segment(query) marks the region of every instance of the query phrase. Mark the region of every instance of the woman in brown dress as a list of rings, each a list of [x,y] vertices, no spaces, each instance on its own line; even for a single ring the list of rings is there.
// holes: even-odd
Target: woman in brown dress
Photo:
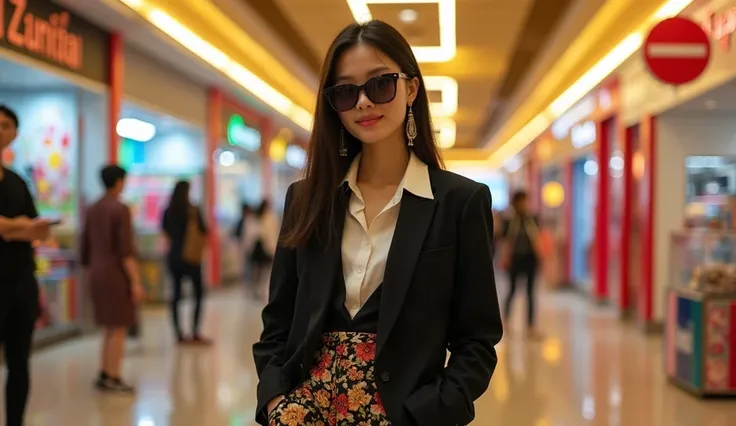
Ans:
[[[106,189],[106,194],[87,210],[81,245],[81,260],[87,272],[87,279],[91,292],[96,323],[104,329],[101,370],[96,386],[100,391],[122,393],[132,393],[134,389],[121,380],[120,373],[127,330],[136,323],[136,304],[140,302],[143,296],[133,245],[133,235],[130,210],[119,199],[124,187],[126,171],[117,166],[106,166],[100,174]]]

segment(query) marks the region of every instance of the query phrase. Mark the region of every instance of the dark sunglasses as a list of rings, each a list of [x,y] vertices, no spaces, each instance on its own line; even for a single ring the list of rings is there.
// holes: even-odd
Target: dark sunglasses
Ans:
[[[397,92],[397,83],[399,78],[409,79],[409,75],[402,73],[390,73],[371,78],[362,85],[346,84],[337,85],[324,90],[324,94],[333,109],[339,112],[345,112],[355,108],[358,102],[361,92],[364,91],[368,99],[375,104],[385,104],[394,100]]]

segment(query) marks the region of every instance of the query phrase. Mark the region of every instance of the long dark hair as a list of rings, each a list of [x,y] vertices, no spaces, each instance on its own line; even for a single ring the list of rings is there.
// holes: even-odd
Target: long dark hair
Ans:
[[[190,206],[189,196],[190,188],[190,182],[183,180],[176,182],[169,201],[168,210],[170,213],[177,214],[187,214]]]
[[[338,114],[330,106],[322,94],[323,90],[335,84],[335,66],[343,53],[350,48],[360,43],[366,43],[383,52],[399,65],[401,72],[419,79],[418,95],[412,105],[417,127],[417,136],[413,148],[414,154],[431,168],[443,168],[442,160],[434,138],[427,93],[418,63],[408,42],[395,28],[380,20],[372,20],[368,22],[350,24],[341,31],[330,47],[323,63],[313,128],[308,146],[304,180],[296,185],[290,207],[285,218],[285,232],[282,243],[291,248],[305,244],[314,236],[318,237],[320,244],[325,244],[335,229],[335,211],[336,195],[340,182],[344,177],[352,161],[362,149],[362,143],[348,132],[344,132],[344,140],[348,153],[347,157],[340,157],[339,150],[342,124]]]

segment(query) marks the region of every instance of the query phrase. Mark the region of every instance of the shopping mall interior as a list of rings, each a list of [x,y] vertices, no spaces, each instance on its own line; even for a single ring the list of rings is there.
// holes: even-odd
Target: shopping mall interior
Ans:
[[[178,0],[0,0],[0,103],[17,113],[17,137],[0,151],[3,166],[23,177],[41,218],[54,222],[49,239],[34,242],[40,311],[34,332],[26,426],[252,426],[270,417],[270,425],[365,424],[405,426],[402,419],[414,416],[412,426],[492,425],[523,426],[731,426],[736,418],[736,135],[736,0]],[[442,336],[442,318],[448,317],[446,367],[425,381],[439,380],[440,395],[429,411],[440,416],[415,415],[408,396],[403,417],[384,393],[389,420],[311,422],[285,414],[295,404],[262,400],[268,372],[287,370],[280,352],[264,371],[254,350],[267,336],[260,313],[278,297],[284,266],[277,249],[272,278],[255,273],[246,240],[266,241],[265,221],[247,222],[246,213],[262,216],[266,203],[279,223],[287,211],[286,194],[294,181],[335,171],[315,170],[317,123],[335,123],[334,158],[367,143],[336,115],[334,81],[331,43],[346,25],[379,19],[397,29],[410,44],[428,100],[423,118],[433,126],[424,143],[435,144],[447,170],[471,180],[490,194],[494,228],[479,227],[472,232],[488,237],[485,247],[460,247],[460,238],[424,243],[421,276],[451,282],[440,290],[412,281],[406,297],[448,312],[418,314],[410,307],[396,309],[399,321],[423,321],[422,332]],[[99,390],[101,334],[87,269],[79,260],[87,213],[105,193],[99,177],[102,166],[117,164],[127,172],[120,200],[130,211],[135,257],[143,293],[125,350],[123,374],[136,393],[117,395]],[[190,182],[190,203],[199,207],[207,227],[200,252],[205,294],[201,328],[209,346],[178,343],[169,312],[173,291],[171,250],[161,224],[176,183]],[[452,338],[460,327],[477,328],[489,311],[503,313],[503,338],[494,346],[499,358],[486,391],[473,401],[456,370],[471,363]],[[497,301],[488,299],[484,313],[455,302],[466,295],[465,258],[493,252],[482,265],[494,265]],[[375,77],[353,82],[358,94],[353,109],[395,102],[397,88],[417,78],[400,69],[390,101],[377,103]],[[537,260],[528,280],[510,283],[520,234]],[[385,257],[387,284],[406,258],[409,281],[413,256],[392,245]],[[315,311],[300,324],[295,310],[278,348],[293,351],[292,333],[322,320]],[[400,204],[398,227],[423,217],[402,218],[404,199],[418,199],[406,176],[392,185]],[[288,252],[300,277],[318,255],[300,247]],[[432,181],[430,219],[449,214],[437,182]],[[469,417],[450,417],[450,399],[460,397]],[[409,102],[405,133],[412,157],[414,113]],[[186,329],[194,293],[185,283],[183,309]],[[382,342],[394,342],[379,321],[377,364],[381,366]],[[0,345],[12,323],[0,308]],[[388,372],[382,372],[375,397],[389,387]],[[343,235],[342,260],[348,294],[347,252]],[[463,236],[464,223],[440,228]],[[378,59],[397,54],[374,45]],[[256,237],[248,237],[249,222],[260,227]],[[0,233],[0,256],[7,256],[4,237]],[[382,300],[380,319],[390,313]],[[520,193],[526,202],[525,212],[517,202]],[[527,311],[537,314],[532,328]]]

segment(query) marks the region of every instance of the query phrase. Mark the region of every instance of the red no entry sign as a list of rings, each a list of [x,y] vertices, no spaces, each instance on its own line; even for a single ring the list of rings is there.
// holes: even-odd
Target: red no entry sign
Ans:
[[[668,84],[679,85],[693,81],[703,73],[709,61],[711,52],[709,38],[699,24],[686,18],[674,17],[662,21],[653,28],[646,39],[644,45],[645,60],[649,69],[656,78]]]

